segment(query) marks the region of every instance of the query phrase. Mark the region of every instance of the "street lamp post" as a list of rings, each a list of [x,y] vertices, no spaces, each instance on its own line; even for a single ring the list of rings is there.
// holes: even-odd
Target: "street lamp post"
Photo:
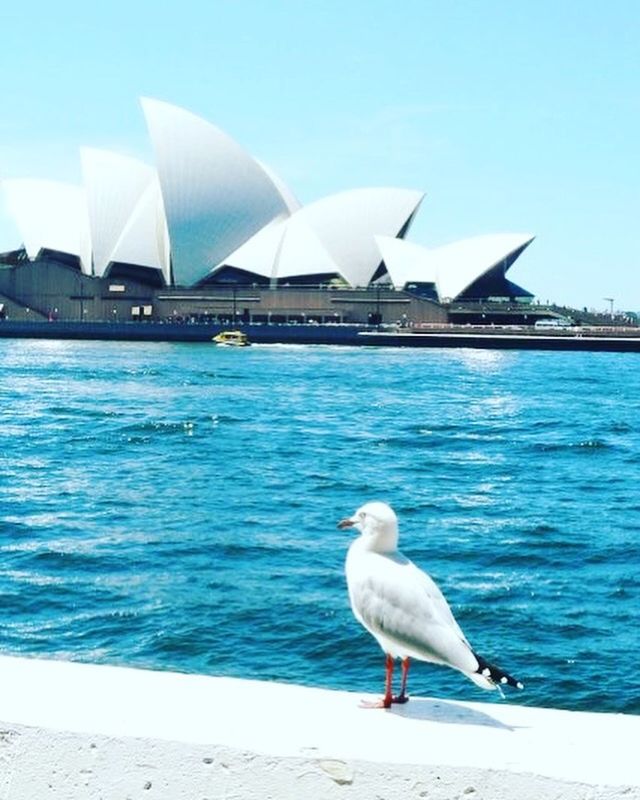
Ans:
[[[80,312],[80,321],[84,321],[84,299],[83,284],[81,279],[79,282],[79,290]]]
[[[607,297],[602,299],[609,303],[610,308],[609,309],[610,317],[613,321],[614,317],[614,298]]]

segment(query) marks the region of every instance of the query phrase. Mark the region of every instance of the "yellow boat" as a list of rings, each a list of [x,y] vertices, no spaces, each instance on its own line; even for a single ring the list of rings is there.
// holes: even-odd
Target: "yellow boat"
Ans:
[[[237,347],[245,347],[250,346],[250,342],[247,336],[244,332],[234,330],[232,331],[222,331],[213,337],[212,341],[219,345]]]

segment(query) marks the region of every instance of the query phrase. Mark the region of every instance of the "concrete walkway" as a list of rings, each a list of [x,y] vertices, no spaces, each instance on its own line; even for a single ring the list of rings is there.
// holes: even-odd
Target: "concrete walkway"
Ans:
[[[467,703],[418,697],[389,711],[358,708],[361,695],[280,684],[0,656],[0,800],[25,800],[45,798],[201,800],[219,798],[351,798],[436,798],[544,800],[548,798],[640,798],[640,716],[570,712],[502,704]]]

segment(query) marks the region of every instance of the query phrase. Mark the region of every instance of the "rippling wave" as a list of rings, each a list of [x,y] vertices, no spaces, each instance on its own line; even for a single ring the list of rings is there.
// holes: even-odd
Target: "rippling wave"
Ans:
[[[5,652],[279,680],[372,692],[380,683],[383,660],[375,642],[352,620],[342,570],[349,539],[335,522],[370,498],[388,500],[400,515],[403,550],[439,581],[475,649],[517,675],[527,686],[516,702],[590,710],[640,712],[636,659],[640,605],[640,505],[637,495],[640,435],[635,417],[640,395],[640,371],[634,354],[531,353],[264,346],[237,351],[209,346],[0,340],[0,647]],[[491,699],[456,673],[427,665],[416,667],[411,686],[415,692],[479,700]]]

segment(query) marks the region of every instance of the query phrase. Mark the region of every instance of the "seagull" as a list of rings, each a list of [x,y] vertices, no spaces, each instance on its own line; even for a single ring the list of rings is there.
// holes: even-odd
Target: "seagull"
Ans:
[[[448,666],[458,670],[483,689],[501,689],[505,684],[522,690],[523,684],[476,653],[470,645],[436,583],[398,550],[398,520],[392,508],[384,502],[369,502],[358,509],[354,515],[339,522],[338,529],[355,528],[362,534],[351,543],[346,560],[346,575],[351,608],[356,618],[377,640],[386,656],[385,696],[380,700],[362,703],[365,707],[388,708],[394,703],[406,703],[409,698],[406,692],[410,658]],[[396,657],[401,659],[402,674],[400,695],[392,695],[393,670]]]

